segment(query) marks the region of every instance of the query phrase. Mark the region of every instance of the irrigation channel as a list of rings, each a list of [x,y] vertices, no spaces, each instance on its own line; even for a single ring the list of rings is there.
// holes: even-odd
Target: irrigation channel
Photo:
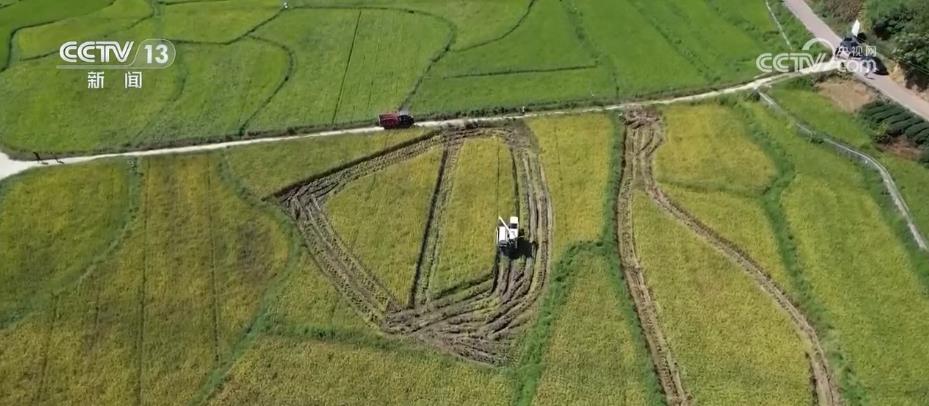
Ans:
[[[549,273],[552,238],[553,211],[536,144],[530,131],[518,122],[507,126],[436,130],[424,136],[295,184],[274,195],[300,230],[312,256],[323,272],[352,306],[386,335],[411,339],[463,358],[485,364],[500,365],[506,363],[509,345],[531,317],[530,309],[540,296]],[[428,222],[409,300],[394,297],[378,278],[348,248],[332,225],[326,211],[326,201],[352,181],[421,155],[440,147],[444,152]],[[435,268],[442,249],[438,236],[449,193],[450,174],[460,147],[466,141],[482,137],[497,137],[507,145],[511,153],[518,191],[519,212],[525,226],[521,255],[504,255],[498,252],[492,264],[488,262],[486,276],[478,281],[451,289],[433,297],[426,294],[428,281]]]
[[[659,379],[669,405],[683,405],[692,403],[682,380],[671,350],[660,327],[657,313],[646,283],[646,271],[638,261],[631,204],[634,190],[643,190],[658,207],[716,249],[746,273],[766,295],[770,297],[789,317],[796,332],[802,341],[809,361],[818,405],[841,405],[841,397],[838,384],[830,366],[816,331],[806,317],[774,282],[766,271],[739,246],[721,236],[667,196],[654,179],[652,168],[655,153],[664,141],[661,117],[656,110],[636,109],[623,113],[627,128],[623,160],[624,168],[617,204],[619,245],[624,271]]]

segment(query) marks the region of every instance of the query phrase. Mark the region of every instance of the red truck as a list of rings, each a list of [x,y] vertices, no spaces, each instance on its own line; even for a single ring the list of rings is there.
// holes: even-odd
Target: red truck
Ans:
[[[378,115],[378,124],[385,129],[394,129],[409,128],[413,126],[415,122],[414,118],[407,113],[401,112],[394,112],[390,113],[386,113]]]

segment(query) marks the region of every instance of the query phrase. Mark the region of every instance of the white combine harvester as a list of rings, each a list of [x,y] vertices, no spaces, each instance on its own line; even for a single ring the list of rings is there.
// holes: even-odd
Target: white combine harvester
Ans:
[[[518,217],[513,216],[509,218],[509,223],[505,222],[502,218],[498,217],[500,225],[497,228],[497,245],[500,250],[505,251],[515,250],[517,247],[519,235],[519,221]]]

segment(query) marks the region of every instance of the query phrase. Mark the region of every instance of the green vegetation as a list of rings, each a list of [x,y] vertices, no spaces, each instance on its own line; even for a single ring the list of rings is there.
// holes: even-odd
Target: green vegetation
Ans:
[[[827,323],[828,331],[823,335],[833,357],[833,365],[840,373],[846,397],[851,403],[919,404],[927,394],[919,379],[929,354],[922,343],[920,331],[927,331],[927,298],[919,269],[923,260],[907,252],[904,236],[887,223],[885,215],[874,196],[861,192],[872,189],[872,180],[850,161],[834,152],[809,143],[776,119],[759,104],[751,107],[753,117],[765,126],[766,132],[793,162],[797,176],[787,189],[782,201],[786,220],[789,225],[804,279],[808,281],[807,295],[817,298],[816,316]],[[893,353],[881,348],[896,348]]]
[[[884,152],[872,145],[873,131],[864,123],[852,116],[841,111],[829,102],[825,97],[801,88],[782,87],[774,89],[772,93],[777,99],[790,113],[816,130],[836,139],[849,143],[862,149],[887,167],[908,203],[916,222],[922,231],[929,230],[929,208],[919,202],[924,201],[929,183],[929,170],[925,165],[921,168],[918,163],[897,156],[890,152]]]
[[[123,163],[109,162],[83,165],[72,168],[56,168],[45,171],[33,171],[6,182],[0,192],[0,239],[0,261],[3,265],[0,279],[0,328],[25,316],[35,301],[45,304],[52,296],[81,276],[98,256],[102,255],[117,238],[132,209],[130,197],[135,181],[130,174],[129,166]]]
[[[451,189],[442,228],[439,232],[439,255],[437,267],[429,284],[430,289],[436,294],[453,287],[473,281],[489,273],[494,265],[497,249],[493,243],[498,217],[506,219],[512,215],[517,215],[516,190],[514,175],[514,162],[507,146],[498,139],[493,138],[469,141],[462,146],[455,167],[446,170],[452,170]]]
[[[608,116],[592,114],[532,119],[527,122],[539,143],[541,157],[553,203],[555,214],[556,234],[553,259],[557,261],[567,248],[578,243],[597,241],[612,225],[607,222],[614,208],[606,202],[610,193],[612,179],[616,179],[619,175],[611,172],[614,159],[618,159],[620,153],[612,147],[616,141],[616,128]]]
[[[109,4],[110,0],[87,0],[62,2],[55,0],[32,0],[13,3],[6,7],[0,8],[0,71],[9,66],[11,61],[15,55],[11,55],[10,45],[12,36],[18,29],[52,22],[59,20],[90,13],[105,7]]]
[[[88,14],[62,19],[49,24],[27,27],[18,31],[15,37],[15,45],[18,49],[18,56],[24,60],[55,53],[64,42],[71,41],[93,40],[104,37],[114,32],[123,31],[133,24],[151,15],[152,9],[150,2],[143,0],[114,0],[111,5]]]
[[[651,375],[650,362],[636,338],[635,324],[627,318],[634,317],[629,310],[622,283],[617,269],[601,255],[583,251],[571,259],[565,266],[571,270],[567,296],[554,323],[548,348],[543,358],[543,371],[533,404],[542,405],[562,405],[590,401],[613,405],[638,405],[657,402],[655,398],[649,398],[647,378]]]
[[[681,369],[683,378],[696,400],[702,404],[806,404],[811,402],[807,364],[802,344],[792,329],[786,315],[756,287],[750,277],[687,229],[660,212],[640,193],[635,196],[633,210],[636,220],[635,238],[650,287],[659,306],[659,317]]]
[[[655,161],[655,174],[659,182],[684,185],[698,189],[721,190],[758,195],[762,193],[775,175],[774,165],[748,136],[748,130],[745,124],[735,112],[721,105],[706,104],[695,106],[676,106],[665,109],[666,133],[666,143],[657,151]]]
[[[423,130],[412,129],[399,132],[369,134],[347,135],[334,137],[310,138],[266,144],[257,144],[226,150],[224,153],[231,169],[249,191],[256,196],[262,198],[279,191],[288,186],[344,164],[409,140],[421,135]]]
[[[0,332],[5,351],[0,354],[2,403],[23,403],[31,400],[50,403],[124,404],[133,402],[180,403],[192,398],[211,371],[225,361],[254,321],[265,287],[287,264],[289,241],[274,218],[255,209],[239,197],[220,172],[216,157],[202,155],[181,157],[144,159],[139,169],[142,179],[138,212],[117,248],[82,278],[55,296],[45,308],[21,322]]]
[[[395,165],[352,182],[326,204],[333,226],[348,248],[358,256],[364,266],[376,276],[403,305],[409,297],[414,279],[425,227],[428,221],[432,195],[434,191],[442,153],[436,150],[410,161]],[[466,230],[456,229],[456,231],[467,235]],[[480,247],[481,245],[471,243],[469,247]],[[471,257],[472,262],[480,263]],[[468,218],[471,223],[476,219]]]

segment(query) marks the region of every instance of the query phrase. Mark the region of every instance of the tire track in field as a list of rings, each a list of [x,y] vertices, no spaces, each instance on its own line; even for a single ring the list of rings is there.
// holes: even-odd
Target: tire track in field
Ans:
[[[149,179],[147,179],[148,173],[151,173],[151,168],[152,164],[148,161],[147,166],[150,171],[143,171],[142,185],[143,191],[143,198],[140,204],[140,208],[142,220],[142,262],[140,283],[138,291],[139,307],[139,323],[136,340],[136,405],[143,405],[143,380],[144,358],[144,339],[145,319],[146,297],[146,284],[148,264],[148,248],[149,210],[148,206],[151,202]]]
[[[425,229],[414,279],[414,283],[409,303],[415,305],[425,305],[430,288],[431,278],[438,263],[438,257],[443,221],[453,186],[454,177],[452,175],[455,169],[460,152],[460,145],[449,145],[444,147],[442,159],[440,165],[435,188],[432,196],[427,223]]]
[[[209,245],[210,251],[209,255],[210,261],[210,273],[209,277],[211,305],[212,337],[212,344],[214,355],[214,362],[218,366],[220,359],[220,348],[219,343],[220,339],[219,324],[219,308],[216,277],[216,249],[214,235],[213,206],[211,198],[207,198],[207,208],[207,229],[210,242]],[[208,195],[213,195],[213,191],[212,168],[207,168],[206,179],[206,188]],[[212,165],[212,161],[208,164]]]
[[[667,197],[653,176],[652,167],[654,154],[664,141],[660,119],[655,112],[652,120],[648,120],[648,130],[629,132],[632,137],[641,139],[632,142],[638,145],[647,145],[647,148],[637,148],[632,158],[637,160],[644,189],[653,202],[661,209],[715,248],[752,278],[761,290],[773,300],[789,317],[796,332],[803,342],[810,365],[817,404],[832,406],[842,404],[840,390],[816,331],[803,313],[798,309],[770,277],[768,273],[740,247],[725,238],[703,223],[677,203]]]
[[[623,169],[616,209],[617,213],[617,232],[621,264],[634,305],[634,309],[639,319],[649,350],[651,359],[668,405],[690,405],[691,399],[684,386],[677,364],[658,319],[657,309],[644,275],[644,270],[638,258],[634,232],[634,224],[631,204],[634,191],[642,186],[643,171],[639,157],[642,150],[649,148],[649,138],[640,134],[652,130],[650,123],[654,118],[634,110],[626,114],[625,123],[627,128],[623,158]]]
[[[529,132],[523,128],[498,127],[494,128],[465,128],[440,130],[375,154],[287,188],[273,196],[284,208],[303,235],[307,246],[320,269],[354,308],[387,335],[406,337],[459,357],[480,363],[498,365],[505,363],[509,355],[508,349],[515,336],[531,316],[529,310],[539,297],[549,272],[549,252],[552,239],[551,227],[553,219],[544,173]],[[513,259],[499,254],[485,277],[459,285],[432,298],[424,294],[402,307],[378,279],[347,249],[330,223],[324,207],[328,197],[344,188],[347,183],[426,153],[435,148],[456,148],[469,139],[498,137],[504,141],[514,158],[520,193],[527,203],[525,258]],[[437,259],[441,243],[425,241],[428,252],[420,253]],[[443,185],[439,183],[433,205],[442,204]],[[438,234],[440,221],[436,221],[427,233]],[[442,207],[433,207],[433,217],[442,212]],[[414,288],[423,293],[423,285]],[[450,173],[450,167],[445,167],[445,174]],[[420,279],[427,270],[421,269]]]

